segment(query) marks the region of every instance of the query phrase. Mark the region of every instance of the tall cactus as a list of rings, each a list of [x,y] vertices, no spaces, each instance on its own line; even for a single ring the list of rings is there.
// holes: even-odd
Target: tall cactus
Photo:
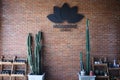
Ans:
[[[90,70],[90,45],[89,32],[89,19],[87,19],[86,24],[86,73],[89,74]]]
[[[41,75],[42,73],[42,62],[40,61],[42,61],[41,57],[43,56],[41,56],[42,50],[42,32],[39,31],[38,34],[35,35],[35,44],[34,49],[34,53],[33,55],[32,48],[32,37],[30,33],[28,36],[27,43],[28,43],[27,47],[28,45],[28,62],[30,66],[31,72],[32,73],[37,75]]]

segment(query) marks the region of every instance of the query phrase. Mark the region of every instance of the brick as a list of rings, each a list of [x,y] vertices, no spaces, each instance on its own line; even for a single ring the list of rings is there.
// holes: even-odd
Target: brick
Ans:
[[[85,64],[86,58],[86,45],[85,47],[86,42],[85,38],[86,34],[85,30],[86,24],[86,18],[90,18],[90,35],[91,53],[91,57],[94,56],[105,56],[110,58],[111,60],[115,58],[115,57],[119,59],[120,57],[119,52],[120,54],[120,27],[119,29],[120,21],[120,0],[103,0],[105,1],[99,0],[0,0],[0,12],[0,46],[1,44],[0,51],[0,55],[4,55],[7,57],[12,57],[16,55],[16,56],[20,57],[27,58],[27,52],[26,41],[28,33],[33,33],[33,35],[37,33],[40,30],[42,30],[44,34],[43,33],[44,39],[44,51],[43,56],[44,66],[44,70],[46,74],[46,80],[78,80],[78,78],[77,73],[78,73],[80,69],[79,58],[79,53],[83,51],[83,59]],[[78,13],[84,14],[85,18],[81,21],[77,23],[76,23],[78,27],[77,29],[71,29],[71,31],[65,31],[61,32],[60,29],[54,28],[53,27],[54,23],[50,21],[47,19],[47,15],[52,14],[53,12],[53,6],[57,6],[61,7],[66,1],[70,6],[70,7],[74,6],[78,6]]]

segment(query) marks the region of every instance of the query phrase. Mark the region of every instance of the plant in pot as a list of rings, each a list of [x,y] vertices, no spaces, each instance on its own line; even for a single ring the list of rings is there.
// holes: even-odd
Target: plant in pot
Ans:
[[[45,73],[43,73],[42,66],[42,32],[40,31],[39,30],[38,34],[35,35],[35,41],[34,39],[35,43],[33,44],[35,44],[33,47],[32,42],[33,42],[31,33],[29,33],[27,40],[27,45],[28,53],[27,51],[28,55],[28,58],[27,56],[29,66],[30,68],[30,74],[28,74],[28,80],[44,80]]]

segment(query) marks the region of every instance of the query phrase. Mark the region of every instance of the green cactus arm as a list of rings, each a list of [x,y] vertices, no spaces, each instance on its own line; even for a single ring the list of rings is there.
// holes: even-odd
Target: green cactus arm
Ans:
[[[86,73],[89,74],[90,70],[90,45],[89,32],[89,19],[87,19],[86,22]]]
[[[37,45],[37,65],[38,63],[37,68],[37,74],[39,74],[40,70],[40,66],[39,68],[40,64],[40,56],[39,51],[39,47]]]
[[[34,64],[35,74],[37,74],[37,62],[36,64],[37,60],[37,46],[35,46],[34,49]]]
[[[33,65],[35,64],[33,64],[32,53],[30,46],[28,49],[28,63],[30,66],[31,73],[34,73],[34,69]]]
[[[38,33],[38,41],[40,42],[42,38],[42,32],[40,30]]]
[[[35,74],[38,74],[38,65],[39,65],[37,61],[38,61],[38,34],[36,34],[35,37],[35,47],[34,51],[35,59],[34,57],[35,61],[35,72],[36,70]]]
[[[27,46],[31,46],[32,44],[32,37],[30,32],[28,35],[27,44]]]
[[[35,45],[38,45],[39,40],[38,37],[40,35],[36,34],[35,37]]]
[[[32,55],[32,37],[30,32],[28,35],[27,42],[28,52],[27,50],[28,55],[27,59],[28,57],[28,63],[30,66],[31,73],[34,73],[34,68],[33,64],[34,66]]]

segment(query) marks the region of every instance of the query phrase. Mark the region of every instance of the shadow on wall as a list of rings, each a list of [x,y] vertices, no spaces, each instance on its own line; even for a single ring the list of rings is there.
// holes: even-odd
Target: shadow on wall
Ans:
[[[2,20],[1,22],[2,18],[1,20],[2,16],[2,0],[0,0],[0,27],[1,25]]]
[[[0,46],[2,43],[2,37],[1,39],[2,35],[2,11],[3,13],[2,8],[2,0],[0,0]],[[1,52],[2,51],[0,47],[0,52],[1,53]],[[1,55],[1,54],[0,54],[0,55]]]

